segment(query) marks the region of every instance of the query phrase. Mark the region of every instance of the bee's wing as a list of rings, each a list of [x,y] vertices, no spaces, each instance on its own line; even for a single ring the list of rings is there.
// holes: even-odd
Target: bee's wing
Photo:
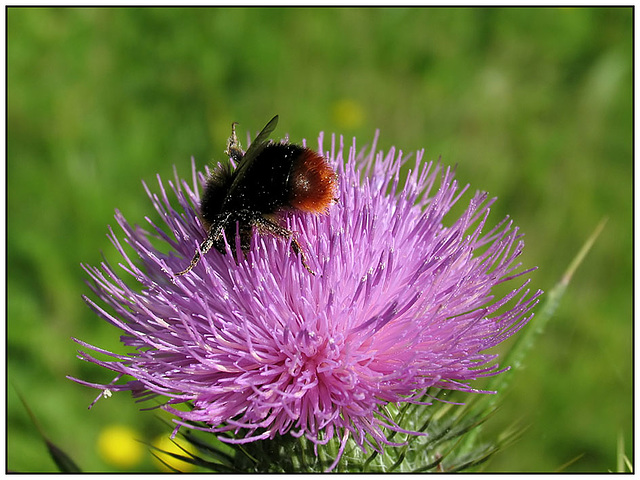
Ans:
[[[234,172],[234,180],[229,189],[230,194],[242,180],[243,175],[247,169],[258,156],[263,149],[264,149],[271,134],[274,130],[278,122],[278,114],[270,120],[250,145],[238,166]]]

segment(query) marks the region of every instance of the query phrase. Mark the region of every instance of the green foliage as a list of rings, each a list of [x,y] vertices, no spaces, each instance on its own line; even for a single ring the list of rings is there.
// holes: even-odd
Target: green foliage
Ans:
[[[45,444],[50,457],[53,461],[60,472],[65,473],[81,473],[80,469],[66,452],[46,437],[36,418],[25,399],[18,393],[21,402],[42,440]]]
[[[97,264],[104,256],[115,266],[119,261],[105,234],[117,207],[134,223],[145,224],[144,216],[157,220],[139,180],[154,185],[156,172],[169,179],[174,164],[181,176],[190,178],[190,156],[200,168],[222,155],[232,120],[241,122],[239,130],[255,133],[275,113],[292,140],[314,142],[319,130],[344,134],[347,145],[355,135],[361,147],[370,142],[376,128],[381,129],[380,148],[398,147],[407,152],[426,147],[426,158],[457,164],[458,180],[499,197],[491,215],[495,222],[508,213],[527,235],[523,264],[539,266],[532,284],[549,292],[586,237],[603,216],[610,221],[566,292],[562,304],[516,375],[510,391],[500,393],[501,410],[485,422],[480,440],[494,438],[517,419],[530,426],[518,441],[483,465],[489,471],[553,471],[565,464],[568,472],[615,470],[620,458],[630,458],[632,411],[632,8],[436,8],[409,9],[367,8],[197,8],[8,8],[7,13],[7,377],[22,390],[47,432],[89,472],[115,469],[99,457],[95,448],[97,433],[110,422],[136,425],[144,441],[163,430],[125,394],[100,402],[90,412],[85,409],[97,393],[65,380],[66,375],[108,382],[107,373],[76,360],[71,335],[120,352],[116,330],[94,316],[79,298],[88,291],[79,262]],[[7,467],[18,472],[56,470],[13,391],[7,397]],[[150,459],[136,471],[152,470]],[[626,451],[616,452],[621,434]]]

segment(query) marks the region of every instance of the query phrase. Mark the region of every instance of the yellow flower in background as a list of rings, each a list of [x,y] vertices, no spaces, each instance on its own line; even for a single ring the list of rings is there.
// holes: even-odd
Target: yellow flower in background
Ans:
[[[344,129],[357,129],[363,124],[364,112],[360,104],[351,99],[344,98],[333,103],[332,108],[332,112],[333,120],[338,127]]]
[[[183,472],[193,471],[196,467],[189,463],[177,459],[162,452],[168,452],[184,456],[188,456],[187,452],[195,454],[197,449],[183,439],[177,436],[172,440],[168,434],[161,434],[154,439],[152,446],[159,450],[153,450],[154,456],[154,464],[161,470],[167,472],[172,472],[174,471],[165,464],[167,464],[174,469]]]
[[[99,455],[105,462],[118,468],[125,469],[133,467],[137,465],[141,462],[143,456],[144,448],[143,444],[139,441],[141,437],[138,432],[126,426],[118,425],[114,425],[104,428],[99,435],[97,443]]]

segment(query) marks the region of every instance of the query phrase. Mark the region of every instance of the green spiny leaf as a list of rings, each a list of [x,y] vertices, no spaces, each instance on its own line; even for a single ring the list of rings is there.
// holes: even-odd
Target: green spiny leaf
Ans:
[[[14,385],[17,394],[35,427],[43,440],[52,459],[60,471],[64,473],[77,473],[81,472],[80,468],[77,465],[71,458],[71,457],[47,438],[44,432],[31,409],[24,398],[19,391]]]

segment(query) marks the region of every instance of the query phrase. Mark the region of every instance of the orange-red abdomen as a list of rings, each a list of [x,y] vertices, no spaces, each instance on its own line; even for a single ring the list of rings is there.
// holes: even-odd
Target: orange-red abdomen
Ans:
[[[336,175],[321,155],[304,147],[293,162],[291,175],[289,179],[290,194],[289,202],[292,207],[305,212],[316,213],[322,213],[326,211],[335,197],[336,181]]]

